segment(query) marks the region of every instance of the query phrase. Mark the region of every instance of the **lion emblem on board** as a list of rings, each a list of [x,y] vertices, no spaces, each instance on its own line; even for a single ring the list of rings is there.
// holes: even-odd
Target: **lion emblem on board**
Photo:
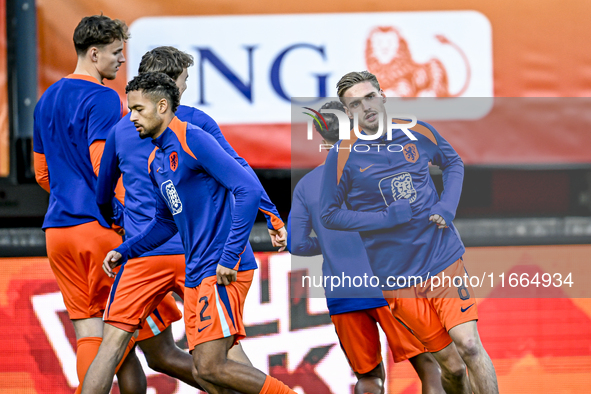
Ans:
[[[406,40],[396,28],[390,26],[386,27],[374,27],[367,37],[365,53],[367,69],[376,76],[387,96],[398,97],[457,97],[462,95],[469,85],[471,74],[469,62],[464,52],[455,44],[442,35],[434,36],[442,45],[450,45],[457,51],[464,61],[467,72],[463,87],[456,93],[449,92],[448,83],[448,74],[442,62],[435,57],[424,63],[418,63],[413,60]]]

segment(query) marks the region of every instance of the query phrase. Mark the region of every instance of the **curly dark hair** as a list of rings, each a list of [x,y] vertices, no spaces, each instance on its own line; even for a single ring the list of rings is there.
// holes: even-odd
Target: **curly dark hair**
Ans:
[[[142,93],[151,97],[154,102],[158,102],[161,98],[166,98],[173,112],[175,113],[180,103],[180,92],[174,80],[164,73],[150,72],[138,75],[129,82],[126,87],[126,94],[132,91],[142,91]]]
[[[326,121],[327,129],[322,121],[320,129],[317,123],[314,124],[316,131],[323,137],[326,142],[333,143],[337,142],[339,139],[339,122],[337,116],[333,114],[327,113],[322,113],[322,109],[329,109],[340,110],[344,112],[346,111],[342,103],[338,101],[332,101],[324,104],[319,110],[322,115]]]
[[[183,71],[183,69],[188,68],[194,64],[194,61],[192,56],[171,46],[162,46],[153,49],[145,53],[141,59],[138,72],[140,73],[151,72],[161,72],[166,74],[174,80],[176,81]]]
[[[116,40],[126,41],[130,37],[127,26],[123,21],[116,19],[112,19],[101,14],[92,16],[84,17],[75,29],[73,37],[73,40],[76,51],[79,56],[85,55],[88,50],[91,46],[101,47],[112,43]]]

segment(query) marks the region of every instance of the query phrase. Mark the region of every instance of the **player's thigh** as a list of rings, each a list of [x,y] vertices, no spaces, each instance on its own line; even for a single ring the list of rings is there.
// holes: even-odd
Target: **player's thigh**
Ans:
[[[379,332],[376,321],[372,314],[373,309],[364,310],[332,315],[331,318],[335,327],[340,344],[353,371],[358,374],[364,374],[373,370],[382,362],[381,347],[379,336]]]
[[[81,226],[83,228],[84,244],[83,252],[85,256],[84,260],[88,262],[88,274],[89,290],[92,307],[98,312],[102,312],[105,307],[113,280],[106,275],[102,268],[103,261],[107,253],[117,247],[123,242],[121,238],[114,230],[102,227],[98,222],[91,222]]]
[[[68,240],[70,236],[75,234],[75,228],[71,227],[65,228],[50,228],[46,229],[46,241],[47,253],[51,268],[63,297],[64,303],[68,312],[70,319],[83,319],[91,317],[89,314],[89,298],[87,274],[83,262],[78,259],[76,253],[73,253],[72,246]]]
[[[431,352],[436,352],[441,350],[447,346],[452,342],[451,338],[441,322],[439,316],[436,311],[432,306],[429,299],[417,297],[401,297],[395,299],[393,311],[392,312],[395,318],[407,328],[422,344],[426,348]]]
[[[70,227],[47,229],[46,234],[47,248],[50,264],[64,298],[65,304],[71,319],[83,319],[93,317],[100,317],[105,306],[110,287],[113,282],[102,270],[102,262],[108,251],[118,246],[121,242],[121,238],[113,231],[100,226],[97,221]]]
[[[143,321],[136,340],[138,342],[152,338],[159,335],[163,332],[175,322],[183,318],[182,312],[178,308],[176,301],[171,293],[167,293],[161,300],[155,309]]]
[[[159,332],[173,321],[179,320],[180,313],[172,297],[157,312],[156,310],[170,291],[175,288],[176,278],[176,271],[175,264],[181,262],[184,266],[184,259],[182,255],[167,255],[163,256],[152,256],[130,259],[120,267],[111,290],[104,316],[105,322],[110,322],[130,325],[136,327],[145,326],[144,322],[153,323],[151,328],[157,328],[162,321]],[[169,315],[173,318],[171,322],[165,323],[164,315]]]
[[[411,330],[393,316],[392,312],[389,307],[385,306],[376,309],[372,312],[385,334],[388,342],[389,347],[392,353],[393,359],[396,363],[404,361],[427,351],[420,341],[412,334]]]
[[[455,279],[433,290],[428,290],[426,294],[444,327],[448,332],[455,326],[478,319],[477,305],[474,291],[469,282],[465,279],[466,273],[463,261],[460,259],[444,270],[445,276]]]
[[[185,308],[184,312],[186,333],[190,351],[202,343],[233,336],[235,344],[246,336],[243,317],[244,302],[252,281],[254,270],[238,272],[237,280],[226,286],[218,285],[216,276],[204,278],[197,288],[185,288]]]

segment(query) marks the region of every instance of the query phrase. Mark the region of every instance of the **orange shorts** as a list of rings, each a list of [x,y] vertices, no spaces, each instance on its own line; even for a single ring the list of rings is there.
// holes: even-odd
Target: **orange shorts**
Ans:
[[[96,220],[85,224],[68,227],[46,228],[46,244],[49,261],[64,300],[70,319],[82,319],[102,316],[113,280],[106,275],[102,268],[102,262],[108,252],[121,244],[122,240],[113,230],[102,227]]]
[[[451,328],[466,322],[478,319],[476,300],[472,288],[469,283],[459,281],[455,284],[447,282],[445,286],[437,286],[431,289],[432,279],[422,285],[391,291],[384,291],[384,296],[389,303],[395,317],[410,329],[413,333],[430,352],[436,352],[443,349],[451,343],[451,338],[448,333]],[[456,276],[463,277],[466,273],[463,261],[459,259],[443,271],[446,276],[452,278]],[[437,275],[441,277],[442,273]]]
[[[237,281],[226,286],[218,285],[216,276],[206,277],[197,288],[185,288],[184,316],[187,340],[191,352],[198,344],[234,335],[235,343],[246,337],[245,328],[243,322],[243,309],[246,296],[253,280],[254,270],[237,272]]]
[[[135,258],[127,261],[121,266],[112,286],[103,318],[104,321],[131,333],[143,325],[144,320],[158,307],[162,315],[165,314],[173,319],[165,328],[173,322],[179,320],[182,316],[175,303],[158,306],[171,290],[184,297],[185,265],[185,255],[161,255]]]
[[[167,328],[174,322],[183,318],[182,314],[177,305],[172,293],[168,293],[146,319],[142,320],[142,327],[139,331],[136,343],[153,337],[158,335]],[[119,326],[115,323],[108,323],[123,329],[125,328]]]
[[[389,307],[381,307],[333,315],[331,317],[337,333],[342,348],[353,371],[359,374],[364,374],[370,372],[382,362],[381,347],[377,322],[381,326],[387,338],[388,344],[393,356],[394,362],[400,362],[416,356],[426,351],[424,347],[408,330],[393,317]]]

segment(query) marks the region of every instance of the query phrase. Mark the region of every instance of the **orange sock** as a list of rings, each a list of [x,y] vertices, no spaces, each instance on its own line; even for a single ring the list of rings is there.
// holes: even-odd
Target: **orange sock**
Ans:
[[[127,356],[132,349],[135,344],[136,343],[135,338],[132,337],[126,348],[125,352],[122,359],[121,360],[117,366],[115,370],[115,372],[116,374],[125,360]]]
[[[286,385],[277,379],[267,375],[266,379],[262,388],[259,394],[298,394],[292,390]]]
[[[98,352],[98,350],[103,339],[99,337],[86,337],[78,340],[77,343],[77,373],[79,381],[80,382],[75,394],[80,394],[85,375]]]

